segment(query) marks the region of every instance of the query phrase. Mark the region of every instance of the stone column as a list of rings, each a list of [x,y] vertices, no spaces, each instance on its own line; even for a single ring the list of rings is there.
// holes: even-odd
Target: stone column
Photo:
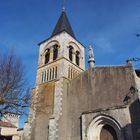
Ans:
[[[76,56],[75,55],[76,53],[73,49],[72,56],[72,61],[75,65],[76,61]]]
[[[50,62],[54,61],[53,60],[53,47],[51,47],[50,50]]]

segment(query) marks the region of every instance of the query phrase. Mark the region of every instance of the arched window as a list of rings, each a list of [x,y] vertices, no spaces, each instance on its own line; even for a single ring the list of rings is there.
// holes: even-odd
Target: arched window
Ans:
[[[56,60],[58,56],[58,45],[54,45],[53,48],[53,60]]]
[[[79,67],[80,61],[80,52],[78,51],[76,51],[76,63]]]
[[[46,80],[46,71],[44,71],[44,83]]]
[[[57,66],[55,69],[55,78],[57,78]]]
[[[52,70],[50,68],[50,76],[49,80],[52,80]]]
[[[72,57],[73,53],[73,47],[71,46],[69,46],[69,58],[71,62],[73,59],[73,55]]]
[[[44,72],[42,72],[42,82],[44,82]]]
[[[46,65],[49,61],[50,57],[50,49],[48,49],[46,50],[45,59],[45,63]]]
[[[49,70],[47,70],[47,82],[49,79]]]

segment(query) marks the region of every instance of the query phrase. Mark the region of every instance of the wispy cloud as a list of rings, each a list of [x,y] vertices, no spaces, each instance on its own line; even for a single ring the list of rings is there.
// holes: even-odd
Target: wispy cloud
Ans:
[[[20,40],[19,41],[14,39],[9,39],[5,40],[6,39],[0,41],[0,47],[4,48],[3,50],[7,51],[10,50],[14,50],[17,55],[20,55],[22,57],[28,56],[29,54],[29,56],[34,55],[37,53],[37,49],[36,44],[32,41],[26,41],[28,40],[24,41]]]
[[[107,38],[103,37],[99,37],[95,39],[94,38],[94,43],[96,48],[101,50],[102,52],[107,53],[113,53],[115,50],[112,45],[111,41]]]

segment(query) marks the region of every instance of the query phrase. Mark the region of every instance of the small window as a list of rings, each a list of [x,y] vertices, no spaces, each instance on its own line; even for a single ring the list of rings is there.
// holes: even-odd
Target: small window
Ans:
[[[57,66],[55,69],[55,78],[57,78]]]
[[[50,49],[47,49],[45,56],[45,63],[46,65],[49,61],[50,57]]]
[[[49,70],[47,70],[47,82],[49,79]]]
[[[52,75],[52,79],[54,79],[54,76],[55,72],[53,67]]]
[[[80,52],[78,51],[76,51],[76,63],[79,67],[80,61]]]
[[[42,72],[42,82],[44,82],[44,72]]]
[[[44,71],[44,83],[46,80],[46,71]]]
[[[69,58],[71,62],[73,59],[73,55],[72,57],[73,53],[73,47],[71,46],[69,46]]]
[[[54,45],[53,48],[53,60],[56,60],[58,56],[58,45]]]
[[[50,76],[49,80],[52,80],[52,70],[50,68]]]

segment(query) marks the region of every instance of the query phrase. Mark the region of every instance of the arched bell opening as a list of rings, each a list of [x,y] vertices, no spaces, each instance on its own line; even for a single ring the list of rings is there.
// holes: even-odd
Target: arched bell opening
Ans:
[[[72,61],[73,61],[73,47],[71,46],[69,46],[69,60]]]
[[[79,67],[80,63],[80,52],[78,51],[76,51],[76,63]]]
[[[58,56],[58,45],[57,44],[53,46],[53,60],[56,60]]]
[[[47,64],[50,60],[50,49],[47,49],[45,55],[45,64]]]

